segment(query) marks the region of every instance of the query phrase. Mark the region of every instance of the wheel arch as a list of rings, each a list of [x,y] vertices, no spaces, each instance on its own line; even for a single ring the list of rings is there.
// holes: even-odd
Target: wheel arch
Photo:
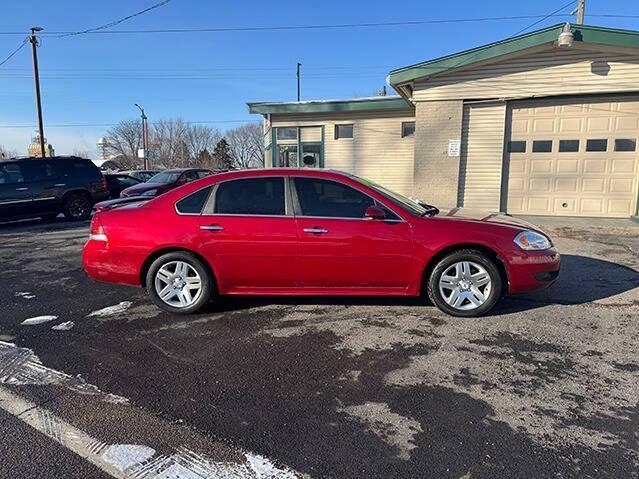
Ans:
[[[140,284],[142,287],[146,287],[146,276],[151,265],[156,259],[168,253],[181,252],[188,253],[194,256],[204,264],[212,278],[213,282],[217,285],[217,277],[214,269],[208,260],[201,254],[194,250],[182,247],[164,247],[152,252],[144,261],[140,269],[139,276]]]
[[[93,202],[93,198],[89,190],[81,188],[79,188],[75,189],[69,190],[64,193],[62,197],[62,202],[64,202],[70,197],[76,195],[80,195],[84,196],[88,198],[90,202]]]
[[[437,251],[424,266],[421,278],[420,287],[420,292],[425,293],[431,273],[439,261],[446,256],[455,252],[465,250],[474,250],[484,254],[493,260],[500,274],[504,286],[502,290],[505,294],[509,288],[509,279],[507,266],[501,255],[494,249],[483,244],[470,242],[465,242],[446,246]]]

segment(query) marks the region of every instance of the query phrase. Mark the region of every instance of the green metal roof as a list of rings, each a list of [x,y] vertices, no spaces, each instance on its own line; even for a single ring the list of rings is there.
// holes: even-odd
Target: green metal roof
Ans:
[[[401,97],[397,96],[383,96],[344,100],[325,100],[294,102],[259,102],[247,103],[250,113],[259,113],[263,114],[272,113],[294,113],[357,112],[387,110],[395,110],[411,108],[413,106]]]
[[[389,82],[393,87],[410,82],[419,78],[430,76],[454,69],[459,68],[544,44],[555,42],[566,23],[556,25],[451,55],[393,70],[389,76]],[[634,31],[582,25],[572,25],[572,30],[575,42],[580,42],[613,46],[639,48],[639,31]]]

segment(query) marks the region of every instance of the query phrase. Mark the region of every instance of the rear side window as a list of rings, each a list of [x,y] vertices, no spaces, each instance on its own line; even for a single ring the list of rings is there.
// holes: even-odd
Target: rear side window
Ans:
[[[198,176],[200,179],[211,175],[212,173],[209,171],[203,170],[201,170],[197,172]]]
[[[34,161],[30,161],[24,165],[24,166],[27,171],[27,177],[32,181],[44,181],[56,179],[58,175],[50,161],[42,160],[38,160]]]
[[[184,198],[176,203],[176,208],[179,213],[186,214],[201,214],[212,188],[212,186],[209,186],[193,193]]]
[[[245,215],[285,215],[285,197],[284,178],[280,177],[273,178],[252,178],[229,181],[220,183],[217,190],[215,201],[215,213],[220,214]]]
[[[297,177],[295,181],[295,188],[303,216],[343,218],[363,218],[367,208],[375,204],[375,200],[363,193],[347,185],[328,180]]]

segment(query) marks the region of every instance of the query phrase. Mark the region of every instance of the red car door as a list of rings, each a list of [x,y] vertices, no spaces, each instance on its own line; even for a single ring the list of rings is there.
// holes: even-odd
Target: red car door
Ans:
[[[214,267],[219,289],[225,293],[255,292],[272,293],[285,292],[298,285],[299,277],[297,254],[297,233],[294,215],[287,208],[285,181],[283,177],[253,177],[222,182],[214,188],[214,198],[199,218],[199,235]]]
[[[299,240],[301,287],[308,289],[353,290],[352,293],[380,290],[400,294],[408,287],[413,271],[411,229],[409,224],[388,210],[389,218],[385,220],[364,219],[364,213],[368,207],[377,204],[374,199],[351,186],[335,181],[310,177],[295,177],[292,195],[297,209],[296,218]]]

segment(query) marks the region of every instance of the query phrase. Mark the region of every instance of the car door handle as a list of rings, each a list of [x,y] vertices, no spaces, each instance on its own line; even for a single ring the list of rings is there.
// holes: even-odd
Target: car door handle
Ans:
[[[26,187],[20,187],[15,189],[17,190],[15,191],[26,191],[30,188]]]
[[[306,233],[314,234],[318,235],[319,234],[324,234],[328,233],[328,230],[322,228],[316,227],[312,227],[314,228],[306,228],[302,230]]]
[[[224,227],[220,225],[202,225],[204,226],[200,226],[200,229],[208,231],[214,231],[212,232],[220,231],[224,230]]]
[[[59,184],[55,184],[52,186],[57,187],[64,187],[67,185],[64,183],[57,183]]]

